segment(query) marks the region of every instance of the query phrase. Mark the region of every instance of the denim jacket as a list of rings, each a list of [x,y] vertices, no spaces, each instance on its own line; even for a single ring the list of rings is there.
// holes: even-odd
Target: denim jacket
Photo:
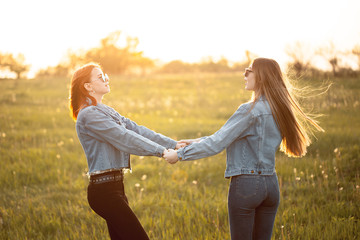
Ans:
[[[79,139],[87,158],[89,173],[111,169],[130,168],[130,154],[145,156],[156,156],[161,157],[164,150],[170,148],[174,149],[177,142],[167,137],[153,131],[143,126],[139,126],[134,122],[122,116],[109,106],[100,103],[95,106],[89,106],[82,109],[77,116],[76,128]]]
[[[217,154],[226,148],[227,157],[227,161],[225,173],[226,178],[233,176],[244,174],[251,174],[272,175],[275,171],[275,154],[282,140],[281,134],[272,114],[270,107],[264,96],[261,96],[252,109],[252,102],[246,103],[241,105],[225,124],[224,126],[211,136],[205,137],[198,143],[191,144],[182,149],[178,150],[178,157],[180,161],[191,160],[202,158]]]

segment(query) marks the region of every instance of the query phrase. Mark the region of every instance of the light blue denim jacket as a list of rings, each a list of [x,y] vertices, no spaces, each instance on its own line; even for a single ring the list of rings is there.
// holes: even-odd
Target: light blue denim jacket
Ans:
[[[112,108],[104,104],[99,103],[95,106],[89,106],[82,109],[77,116],[76,128],[79,139],[87,158],[89,173],[111,169],[130,168],[130,154],[145,156],[156,156],[161,157],[164,150],[170,148],[175,149],[177,142],[167,137],[153,131],[143,126],[139,126],[134,122],[122,116]]]
[[[275,154],[282,140],[279,129],[274,119],[269,105],[264,96],[261,97],[251,110],[253,102],[242,104],[229,119],[222,128],[212,135],[203,138],[201,142],[192,144],[178,150],[178,157],[180,161],[193,160],[214,155],[220,152],[226,148],[227,156],[227,161],[225,175],[226,178],[233,176],[244,174],[251,174],[272,175],[275,171]]]

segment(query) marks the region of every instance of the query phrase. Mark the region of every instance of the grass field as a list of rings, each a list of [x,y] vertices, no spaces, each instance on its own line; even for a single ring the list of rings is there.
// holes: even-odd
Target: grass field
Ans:
[[[90,209],[86,200],[87,176],[87,166],[85,156],[76,135],[73,121],[68,112],[68,95],[69,79],[61,78],[26,80],[0,80],[2,90],[0,102],[0,239],[109,239],[105,222]],[[307,110],[324,114],[318,119],[326,132],[316,135],[306,157],[300,159],[288,158],[278,152],[276,165],[281,191],[281,201],[274,228],[273,239],[360,239],[360,79],[330,79],[333,84],[329,91],[322,95],[308,98],[302,101]],[[229,181],[223,178],[225,167],[225,151],[215,156],[200,160],[169,165],[164,160],[154,157],[132,156],[133,172],[125,174],[125,188],[131,205],[151,239],[180,240],[230,239],[227,215],[227,193]],[[242,102],[249,100],[250,93],[244,91],[242,74],[194,75],[164,75],[144,77],[113,76],[111,80],[111,93],[105,97],[104,102],[113,107],[123,115],[141,124],[175,139],[192,138],[211,134],[221,127]],[[310,87],[319,86],[320,80],[302,80],[301,85]]]

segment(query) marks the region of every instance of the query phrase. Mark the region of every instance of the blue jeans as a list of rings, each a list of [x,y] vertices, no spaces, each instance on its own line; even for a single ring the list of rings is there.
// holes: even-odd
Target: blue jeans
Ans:
[[[229,217],[231,237],[232,240],[271,239],[272,231],[276,214],[280,200],[280,194],[278,181],[276,174],[271,175],[240,175],[232,177],[229,188],[228,203]]]

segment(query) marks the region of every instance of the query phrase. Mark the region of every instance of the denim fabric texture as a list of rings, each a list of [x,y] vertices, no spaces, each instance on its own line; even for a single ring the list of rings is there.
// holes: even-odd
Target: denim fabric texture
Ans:
[[[252,102],[242,104],[232,116],[228,120],[221,129],[212,135],[207,137],[203,137],[201,142],[191,144],[183,148],[178,150],[178,157],[180,161],[193,160],[211,156],[219,153],[226,148],[227,158],[227,164],[225,174],[226,179],[232,176],[244,174],[273,175],[275,172],[275,154],[282,140],[280,131],[274,119],[269,105],[265,97],[261,95],[261,98],[253,104]]]
[[[276,214],[280,200],[280,195],[278,181],[276,173],[272,175],[241,175],[233,177],[231,179],[229,190],[228,201],[229,219],[231,235],[231,240],[270,240]]]
[[[77,116],[76,129],[79,139],[87,158],[89,173],[111,169],[130,168],[130,154],[145,156],[156,156],[161,157],[164,149],[175,149],[177,142],[161,134],[155,132],[143,126],[138,125],[134,122],[122,116],[112,108],[104,104],[100,103],[95,106],[89,106],[82,109]]]

